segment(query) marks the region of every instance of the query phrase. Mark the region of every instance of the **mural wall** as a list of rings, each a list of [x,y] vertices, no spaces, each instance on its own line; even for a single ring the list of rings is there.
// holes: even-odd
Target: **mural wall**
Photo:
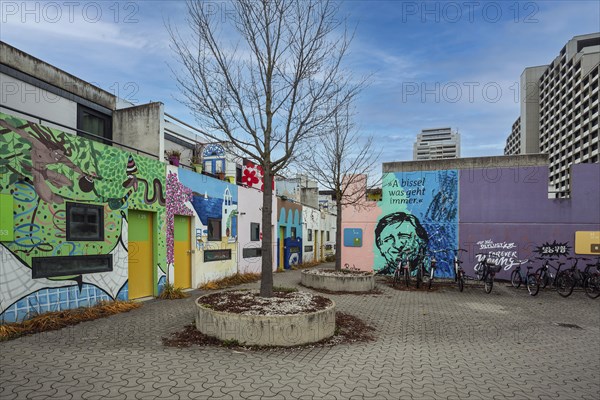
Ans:
[[[451,252],[442,252],[444,250],[457,248],[458,238],[458,173],[454,170],[443,170],[441,171],[388,173],[383,176],[382,189],[382,200],[377,204],[381,210],[375,229],[374,258],[374,270],[384,274],[391,274],[399,263],[402,257],[407,257],[413,270],[422,262],[429,268],[429,256],[435,256],[438,261],[436,272],[437,277],[449,277],[453,274],[451,264]]]
[[[537,257],[542,258],[562,256],[595,255],[600,257],[600,247],[595,254],[590,246],[576,254],[576,232],[597,232],[600,238],[600,173],[600,164],[580,164],[571,166],[571,197],[567,199],[548,199],[547,191],[548,173],[547,167],[525,167],[506,169],[477,169],[460,171],[460,245],[469,250],[470,259],[466,269],[471,269],[477,262],[476,253],[488,253],[491,259],[502,266],[502,270],[497,276],[501,279],[509,279],[512,268],[528,258],[538,263]]]
[[[156,294],[158,281],[165,273],[165,265],[158,260],[166,260],[165,217],[165,166],[160,162],[4,114],[0,114],[0,191],[3,203],[12,202],[14,237],[0,244],[0,321],[17,321],[38,313],[91,305],[101,300],[128,299],[128,210],[133,209],[150,212],[158,230],[153,241],[154,270],[151,274]]]
[[[283,200],[277,197],[278,223],[278,232],[277,236],[278,240],[277,260],[279,268],[289,269],[292,265],[296,265],[302,262],[302,247],[303,243],[302,238],[302,206],[289,200]]]
[[[256,273],[261,273],[262,251],[261,249],[263,228],[262,223],[262,197],[263,193],[257,189],[238,187],[238,194],[241,201],[238,206],[239,214],[239,239],[238,268],[241,273],[249,272]]]
[[[318,260],[320,248],[319,238],[318,238],[323,220],[321,210],[307,206],[303,206],[302,210],[303,230],[302,236],[304,240],[303,254],[302,259],[303,262],[312,262]]]
[[[536,258],[579,256],[600,256],[600,164],[580,164],[571,166],[571,195],[569,199],[548,199],[548,167],[489,168],[475,169],[388,173],[383,175],[383,197],[376,207],[345,208],[343,212],[343,241],[342,262],[351,264],[357,259],[362,264],[372,264],[374,270],[384,274],[392,272],[404,251],[410,258],[413,267],[429,253],[445,249],[465,248],[470,253],[463,257],[467,273],[472,274],[472,269],[484,253],[503,267],[497,278],[509,279],[513,267],[529,259],[539,262]],[[435,253],[439,264],[435,276],[452,277],[450,253]]]
[[[195,272],[195,279],[192,283],[194,287],[206,282],[222,278],[237,273],[238,229],[239,224],[238,201],[238,186],[187,170],[179,169],[179,179],[182,184],[192,190],[192,199],[191,203],[194,210],[195,254],[192,268]]]

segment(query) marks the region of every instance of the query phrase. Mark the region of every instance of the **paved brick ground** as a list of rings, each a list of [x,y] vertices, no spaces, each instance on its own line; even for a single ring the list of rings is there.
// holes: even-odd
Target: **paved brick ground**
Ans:
[[[468,287],[462,294],[452,287],[431,293],[396,291],[380,284],[383,294],[374,296],[331,295],[340,310],[360,317],[377,328],[377,340],[370,343],[266,352],[240,351],[212,347],[166,348],[161,345],[161,338],[191,322],[194,318],[193,299],[148,302],[139,310],[53,332],[26,337],[0,344],[0,399],[34,398],[81,399],[316,399],[482,399],[503,398],[526,399],[600,399],[600,300],[592,301],[578,291],[566,300],[548,290],[531,299],[525,290],[515,290],[499,283],[489,296],[480,287]],[[275,275],[276,285],[295,286],[299,281],[299,272],[293,271]],[[582,329],[564,327],[558,324],[575,324]]]

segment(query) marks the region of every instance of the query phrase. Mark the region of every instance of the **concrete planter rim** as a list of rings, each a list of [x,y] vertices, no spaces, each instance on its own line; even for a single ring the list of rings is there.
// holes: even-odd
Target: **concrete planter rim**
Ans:
[[[317,271],[317,269],[312,269],[308,270],[302,270],[302,274],[308,274],[321,276],[334,277],[365,277],[374,276],[376,272],[372,271],[371,272],[367,271],[361,271],[361,274],[355,274],[351,273],[345,274],[323,275],[321,274],[313,273],[313,271]],[[324,269],[320,269],[320,271],[327,271]],[[334,271],[336,270],[331,270]]]

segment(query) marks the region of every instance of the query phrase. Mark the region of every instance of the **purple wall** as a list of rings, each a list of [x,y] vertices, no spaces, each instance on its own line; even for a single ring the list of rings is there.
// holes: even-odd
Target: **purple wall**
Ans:
[[[467,270],[475,263],[474,252],[496,252],[505,268],[498,276],[499,279],[509,279],[511,268],[515,260],[534,259],[538,254],[539,247],[545,244],[567,244],[566,253],[574,255],[575,231],[600,231],[600,164],[581,164],[571,166],[571,199],[548,199],[548,167],[497,168],[461,170],[459,182],[459,238],[461,247],[469,249],[469,260]]]

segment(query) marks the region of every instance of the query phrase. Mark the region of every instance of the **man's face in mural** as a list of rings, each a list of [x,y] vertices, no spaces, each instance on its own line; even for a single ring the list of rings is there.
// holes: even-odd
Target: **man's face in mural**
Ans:
[[[380,250],[389,265],[397,266],[403,253],[406,252],[409,260],[416,258],[419,252],[422,242],[416,233],[416,229],[411,222],[407,221],[398,222],[388,225],[381,231],[380,240]]]

